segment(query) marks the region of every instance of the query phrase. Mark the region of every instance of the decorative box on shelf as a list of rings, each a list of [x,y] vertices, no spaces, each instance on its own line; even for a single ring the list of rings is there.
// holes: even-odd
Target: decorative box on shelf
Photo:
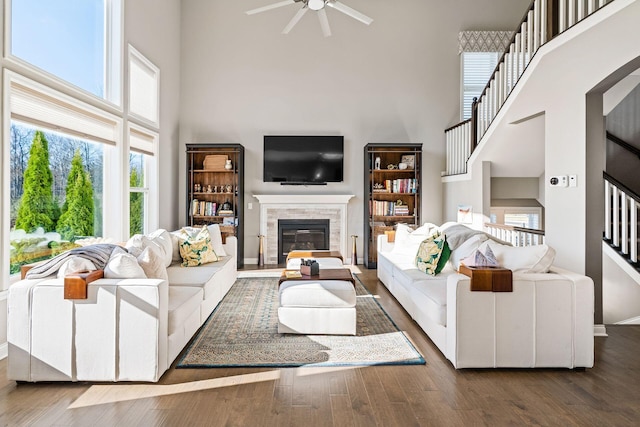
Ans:
[[[487,266],[479,267],[467,266],[461,263],[459,270],[459,272],[471,278],[470,285],[470,291],[477,291],[510,292],[512,292],[512,271],[501,267],[493,267]]]

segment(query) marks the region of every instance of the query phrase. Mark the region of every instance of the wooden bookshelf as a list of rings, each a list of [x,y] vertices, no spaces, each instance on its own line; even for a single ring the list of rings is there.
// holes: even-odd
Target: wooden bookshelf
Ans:
[[[197,226],[213,224],[219,224],[223,234],[236,236],[238,241],[238,268],[242,268],[244,264],[244,217],[243,213],[244,199],[244,147],[239,144],[187,144],[186,148],[187,198],[186,202],[187,216],[187,222],[189,226]],[[213,166],[207,168],[213,158],[220,160]],[[231,160],[230,170],[225,168],[226,162],[222,159]],[[222,207],[228,207],[223,214],[219,213]]]
[[[365,195],[366,201],[364,211],[364,259],[366,268],[377,268],[377,236],[394,229],[399,222],[418,226],[420,223],[421,177],[420,173],[421,163],[422,144],[391,144],[371,143],[364,146]],[[407,169],[399,169],[398,165],[404,161]]]

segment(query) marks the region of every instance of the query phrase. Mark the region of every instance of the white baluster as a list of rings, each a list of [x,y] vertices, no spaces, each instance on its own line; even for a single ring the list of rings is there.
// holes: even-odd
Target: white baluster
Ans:
[[[617,247],[620,245],[620,241],[619,234],[620,236],[619,224],[620,210],[619,192],[618,188],[614,186],[612,191],[613,199],[613,205],[612,214],[613,218],[612,225],[612,229],[613,245]]]
[[[587,12],[589,15],[595,11],[596,7],[596,0],[588,0],[588,8]]]
[[[630,252],[630,258],[632,262],[638,262],[638,211],[640,208],[640,203],[638,203],[634,200],[632,200],[632,206],[630,218],[631,229],[630,238],[631,245]]]
[[[607,1],[605,0],[599,0],[598,4],[598,8],[600,8],[604,6],[605,4],[606,6]]]
[[[540,0],[539,5],[540,3],[540,15],[541,29],[540,33],[541,39],[540,45],[544,45],[547,41],[547,35],[548,31],[547,24],[547,0]]]
[[[540,45],[541,36],[540,33],[541,22],[540,13],[540,0],[536,0],[534,3],[534,12],[533,17],[534,15],[533,36],[533,49],[532,53],[536,53]]]
[[[564,32],[567,26],[566,27],[567,11],[566,0],[561,0],[559,1],[558,10],[559,30],[559,34],[560,33]]]
[[[620,205],[621,213],[621,250],[623,254],[628,254],[628,230],[629,222],[628,224],[629,217],[628,196],[624,192],[620,192],[621,196],[621,207]]]
[[[516,83],[516,82],[520,75],[520,50],[521,44],[520,37],[521,39],[521,34],[517,33],[515,37],[515,47],[514,51],[515,59],[515,66],[514,68],[515,74],[514,87]]]
[[[567,27],[570,27],[576,23],[576,0],[567,0],[568,2],[568,23]]]
[[[578,21],[579,21],[585,18],[585,1],[587,0],[579,0],[578,3],[577,13],[577,17]]]
[[[534,40],[535,36],[533,33],[534,15],[534,11],[530,10],[528,14],[527,23],[527,54],[525,66],[529,64],[530,59],[534,51]]]
[[[519,73],[518,77],[519,77],[523,74],[525,66],[525,60],[526,48],[527,44],[526,41],[527,37],[526,30],[526,24],[524,21],[521,25],[520,32],[521,36],[520,41],[521,44],[520,49],[520,54],[521,52],[520,58]]]
[[[605,237],[607,240],[611,240],[611,230],[612,226],[611,221],[611,211],[612,207],[611,200],[612,195],[611,194],[611,186],[609,182],[605,181],[604,197],[605,197],[604,203],[605,207]]]

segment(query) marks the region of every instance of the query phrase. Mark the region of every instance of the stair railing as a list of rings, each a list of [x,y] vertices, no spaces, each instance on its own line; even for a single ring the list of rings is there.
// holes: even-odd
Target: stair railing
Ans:
[[[464,121],[445,130],[446,166],[443,176],[467,173],[467,161],[479,143],[539,48],[556,36],[614,0],[533,0],[515,32],[507,48],[500,59],[492,75],[480,96],[474,99],[471,119]]]
[[[543,244],[545,240],[545,234],[544,230],[540,230],[494,223],[485,223],[484,226],[486,232],[499,239],[508,242],[517,247],[530,246]]]
[[[640,244],[638,240],[638,224],[640,205],[640,196],[631,190],[623,184],[605,172],[604,171],[605,193],[605,223],[604,240],[625,257],[633,264],[638,265],[638,252]]]

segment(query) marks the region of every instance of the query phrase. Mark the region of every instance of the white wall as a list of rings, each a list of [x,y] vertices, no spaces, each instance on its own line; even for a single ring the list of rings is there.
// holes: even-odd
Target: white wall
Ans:
[[[491,199],[538,199],[539,189],[539,178],[525,178],[517,177],[507,178],[495,177],[491,179]]]
[[[632,278],[623,268],[621,268],[613,257],[621,258],[617,254],[609,255],[613,250],[605,250],[603,257],[603,319],[605,324],[612,324],[640,316],[640,284],[636,281],[640,274],[636,272]]]
[[[245,201],[255,204],[253,210],[245,210],[245,256],[257,258],[259,211],[252,194],[305,193],[339,193],[356,195],[349,205],[348,233],[363,236],[363,146],[370,142],[423,143],[423,221],[440,222],[442,216],[440,172],[444,166],[444,129],[459,118],[459,57],[457,51],[457,34],[464,29],[514,29],[529,3],[525,0],[472,0],[452,2],[411,0],[385,1],[347,0],[346,4],[373,18],[374,22],[368,27],[332,9],[327,10],[333,36],[323,38],[316,15],[310,10],[287,37],[279,33],[299,8],[297,4],[251,16],[244,15],[244,11],[269,4],[269,0],[232,1],[212,0],[182,0],[182,67],[180,135],[180,222],[185,223],[184,144],[195,142],[232,142],[244,144],[246,150]],[[320,188],[295,188],[262,182],[262,135],[279,134],[339,134],[345,137],[345,182]]]

